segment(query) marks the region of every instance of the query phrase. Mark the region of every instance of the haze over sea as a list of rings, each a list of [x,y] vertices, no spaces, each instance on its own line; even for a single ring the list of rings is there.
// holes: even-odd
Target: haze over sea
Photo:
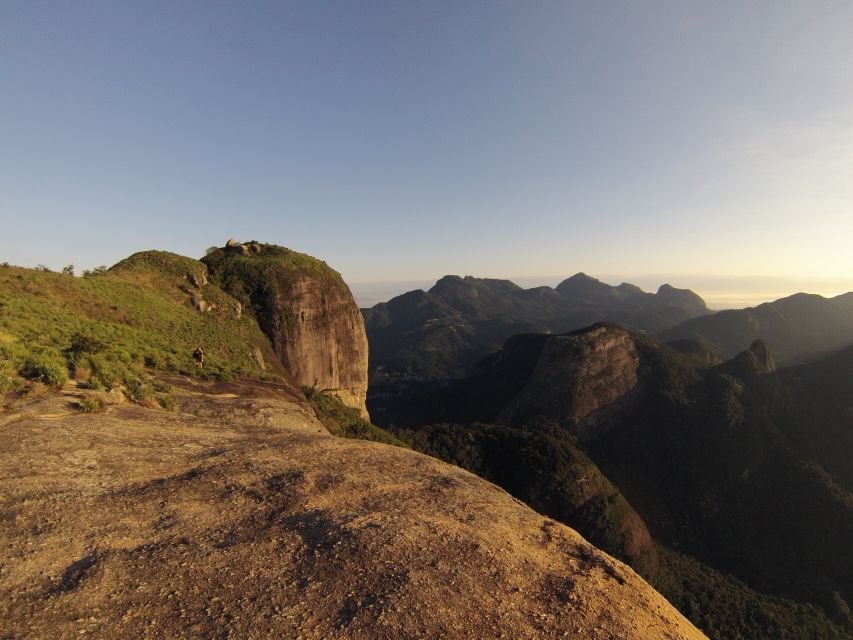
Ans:
[[[611,285],[629,282],[654,293],[661,284],[668,283],[674,286],[693,290],[703,298],[711,309],[717,310],[749,307],[774,300],[803,291],[831,297],[853,290],[853,278],[787,278],[767,276],[731,276],[663,275],[589,274]],[[441,275],[432,280],[366,281],[353,281],[348,283],[359,306],[365,308],[390,299],[405,292],[417,289],[428,290]],[[534,277],[496,276],[512,281],[522,287],[554,286],[571,274]]]

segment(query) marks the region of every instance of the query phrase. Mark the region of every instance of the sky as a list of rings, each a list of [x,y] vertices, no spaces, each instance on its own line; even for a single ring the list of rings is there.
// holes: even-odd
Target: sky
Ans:
[[[552,284],[579,270],[609,280],[690,287],[723,306],[742,306],[802,289],[830,295],[853,287],[853,1],[674,2],[440,2],[175,2],[103,0],[49,2],[4,0],[0,13],[0,262],[82,269],[115,262],[135,251],[156,248],[196,257],[231,237],[276,243],[320,257],[339,271],[363,300],[370,291],[401,292],[405,283],[433,281],[448,273]]]

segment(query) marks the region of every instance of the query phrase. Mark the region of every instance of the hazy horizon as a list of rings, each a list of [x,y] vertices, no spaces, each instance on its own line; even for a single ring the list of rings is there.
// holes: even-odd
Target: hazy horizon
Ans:
[[[594,274],[585,272],[610,285],[617,285],[627,281],[647,291],[655,292],[660,285],[667,284],[680,288],[690,289],[702,297],[712,310],[734,309],[754,306],[798,293],[809,293],[832,297],[853,291],[853,280],[787,279],[762,276],[720,277],[651,274],[645,275]],[[429,290],[442,275],[430,280],[380,281],[347,281],[359,307],[364,308],[383,302],[403,293],[418,289]],[[553,287],[572,274],[560,276],[496,276],[501,279],[507,279],[524,288],[543,286]]]
[[[0,157],[0,258],[16,264],[89,267],[112,263],[137,250],[155,248],[192,256],[231,237],[276,243],[320,257],[353,282],[428,280],[442,274],[691,274],[696,278],[754,278],[741,286],[721,289],[726,298],[793,291],[761,282],[842,282],[853,280],[853,37],[853,3],[679,3],[660,0],[646,3],[328,3],[6,2],[0,4],[0,134],[5,152]],[[715,294],[686,278],[672,284]]]

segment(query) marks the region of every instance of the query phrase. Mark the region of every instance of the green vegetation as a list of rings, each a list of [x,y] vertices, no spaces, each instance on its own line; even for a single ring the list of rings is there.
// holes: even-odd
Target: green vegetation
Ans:
[[[248,314],[254,317],[260,327],[277,350],[283,341],[290,340],[301,310],[288,302],[299,295],[298,286],[307,275],[313,284],[327,290],[345,290],[355,313],[357,310],[340,275],[323,262],[310,256],[277,246],[251,242],[246,245],[246,254],[240,246],[209,250],[202,261],[208,268],[212,282],[239,301]]]
[[[168,411],[176,411],[176,401],[171,395],[159,394],[156,397],[157,401],[162,409]]]
[[[64,359],[53,349],[42,347],[37,347],[26,356],[19,370],[20,374],[23,378],[40,382],[47,385],[61,387],[68,380],[68,370]]]
[[[264,379],[275,377],[259,369],[251,350],[257,345],[265,355],[272,356],[270,345],[252,318],[237,318],[237,301],[213,285],[202,283],[207,270],[203,263],[165,252],[154,251],[135,254],[104,273],[81,278],[39,270],[10,267],[0,269],[0,390],[18,389],[25,378],[59,387],[72,375],[92,389],[110,389],[123,384],[137,402],[153,396],[148,375],[160,371],[220,379],[242,377]],[[199,368],[191,355],[198,344],[205,346],[205,368]],[[202,297],[214,310],[202,314],[193,305],[193,299]]]
[[[762,342],[721,365],[701,350],[676,351],[645,336],[632,336],[639,355],[637,395],[632,401],[580,429],[576,441],[567,430],[544,430],[536,421],[568,424],[560,404],[538,406],[535,414],[510,427],[491,425],[530,381],[547,337],[528,335],[511,338],[500,353],[483,361],[467,379],[451,382],[398,405],[388,422],[413,428],[393,431],[420,450],[466,468],[494,482],[534,508],[578,530],[593,543],[630,563],[711,638],[758,640],[832,638],[851,638],[849,604],[853,590],[853,487],[851,418],[853,411],[853,348],[807,365],[776,372]],[[654,535],[659,565],[651,571],[647,553],[642,564],[629,554],[631,538],[613,534],[639,530],[645,523]],[[571,393],[571,379],[559,378],[557,393]]]
[[[765,595],[751,589],[747,585],[733,577],[725,575],[690,557],[659,547],[660,568],[652,585],[712,640],[754,640],[762,638],[777,640],[844,640],[852,637],[849,632],[831,621],[820,608],[781,597]]]
[[[251,243],[260,249],[244,255],[237,250],[228,248],[210,248],[201,261],[209,270],[212,280],[223,290],[241,302],[245,308],[254,311],[260,320],[266,308],[277,306],[269,300],[278,291],[286,291],[296,278],[306,273],[322,282],[323,280],[335,285],[346,287],[341,276],[324,262],[311,256],[275,245]]]
[[[395,436],[363,419],[357,409],[346,406],[332,393],[307,387],[303,389],[306,397],[323,425],[334,435],[342,437],[379,442],[409,448],[407,444]]]
[[[84,413],[98,413],[104,410],[103,404],[100,399],[89,396],[81,399],[77,404],[77,409]]]
[[[538,511],[575,528],[595,545],[627,562],[644,575],[654,574],[656,567],[656,554],[645,526],[621,493],[608,481],[593,462],[578,448],[576,440],[563,429],[543,422],[534,426],[519,429],[487,424],[456,425],[441,424],[396,431],[397,435],[415,449],[464,468],[500,486]]]

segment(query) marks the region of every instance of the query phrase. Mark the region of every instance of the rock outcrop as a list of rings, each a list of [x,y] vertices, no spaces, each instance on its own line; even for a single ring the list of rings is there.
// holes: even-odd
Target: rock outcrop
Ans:
[[[212,280],[242,303],[245,309],[251,309],[283,365],[296,385],[334,392],[346,405],[356,408],[367,418],[366,406],[368,345],[363,319],[346,284],[337,273],[320,260],[280,247],[252,242],[244,244],[230,241],[225,248],[211,252],[203,260],[208,266]]]
[[[638,370],[640,359],[632,335],[627,331],[614,325],[599,324],[570,334],[549,336],[545,342],[536,365],[525,386],[506,406],[495,421],[500,424],[520,425],[537,416],[547,416],[566,426],[578,428],[593,421],[603,413],[623,405],[630,400],[638,384]]]
[[[629,568],[593,547],[574,531],[527,508],[496,487],[460,469],[406,449],[333,437],[326,433],[294,395],[278,390],[173,381],[180,412],[172,414],[123,403],[98,416],[67,411],[68,398],[40,397],[0,416],[0,475],[5,499],[0,504],[0,593],[4,637],[97,638],[277,638],[404,639],[408,638],[698,640],[705,637]],[[256,421],[260,409],[276,418]]]

